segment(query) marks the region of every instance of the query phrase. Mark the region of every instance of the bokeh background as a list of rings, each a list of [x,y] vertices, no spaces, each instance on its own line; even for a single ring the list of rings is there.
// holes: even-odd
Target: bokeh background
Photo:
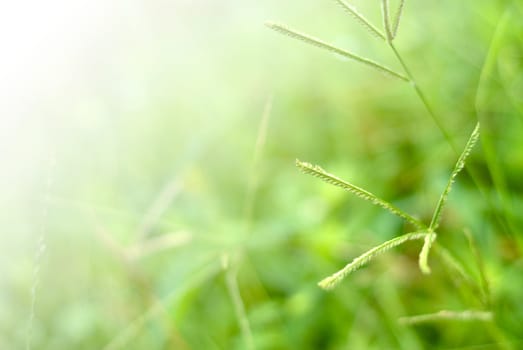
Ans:
[[[438,237],[479,284],[478,266],[463,231],[472,232],[492,290],[493,321],[439,321],[413,326],[400,325],[398,317],[448,310],[482,310],[475,292],[449,272],[436,256],[431,256],[432,275],[423,276],[416,265],[420,242],[411,242],[384,255],[348,278],[333,292],[322,291],[316,284],[369,248],[409,230],[400,219],[337,188],[296,171],[295,158],[312,162],[428,221],[457,157],[409,84],[280,35],[263,26],[265,20],[277,20],[401,71],[388,46],[370,35],[332,1],[170,0],[11,2],[0,14],[1,57],[0,174],[0,349],[514,349],[523,348],[523,261],[521,257],[523,193],[523,3],[519,1],[407,1],[396,45],[459,150],[480,118],[483,135],[469,162],[478,183],[463,171],[452,190]],[[361,12],[381,28],[379,1],[352,0]]]

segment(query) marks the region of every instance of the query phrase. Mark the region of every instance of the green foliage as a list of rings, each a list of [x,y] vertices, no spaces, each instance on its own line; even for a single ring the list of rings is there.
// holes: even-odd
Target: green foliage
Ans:
[[[433,214],[431,224],[427,226],[409,214],[369,192],[339,178],[327,172],[320,167],[296,160],[296,165],[302,172],[319,178],[325,182],[344,189],[367,201],[379,206],[404,219],[425,232],[419,232],[409,233],[375,247],[366,252],[342,269],[319,283],[320,287],[327,289],[332,289],[344,278],[349,274],[353,272],[376,256],[406,241],[414,239],[424,239],[424,243],[419,256],[419,266],[421,271],[425,274],[429,274],[431,270],[428,264],[428,257],[430,249],[436,239],[437,235],[435,231],[441,218],[441,213],[453,184],[457,175],[465,166],[465,162],[477,141],[479,137],[479,122],[472,133],[448,180],[447,185],[440,197]]]
[[[114,58],[119,64],[102,64],[105,72],[95,90],[78,75],[79,94],[48,94],[61,103],[38,108],[38,113],[58,122],[50,135],[56,160],[51,189],[46,189],[45,165],[37,162],[39,147],[14,148],[23,164],[21,175],[0,182],[5,210],[0,213],[3,252],[0,256],[0,350],[26,347],[32,285],[37,285],[30,349],[377,349],[521,348],[523,269],[522,259],[523,161],[522,55],[523,6],[515,1],[440,2],[388,1],[390,43],[380,17],[380,2],[352,1],[287,3],[272,1],[241,6],[226,2],[216,6],[186,2],[174,5],[177,11],[158,11],[154,0],[147,4],[147,19],[134,22],[129,42],[117,42],[118,55],[101,49],[100,62]],[[304,41],[321,48],[320,52],[277,38],[260,23],[269,13],[329,41]],[[331,46],[348,54],[364,53],[400,76],[392,79],[321,53]],[[33,261],[40,231],[45,230],[47,247],[38,263]],[[41,135],[22,122],[16,137]],[[292,164],[297,157],[323,167],[297,161],[299,170],[322,181],[297,173]],[[477,121],[481,122],[481,138],[474,132],[467,144],[467,138]],[[384,70],[335,51],[339,55],[378,71]],[[462,148],[470,148],[475,137],[478,143],[468,158]],[[316,284],[321,280],[335,288],[328,292]],[[33,279],[33,264],[39,268],[38,280]],[[40,218],[45,207],[49,217]],[[3,175],[12,171],[7,163]]]
[[[325,182],[346,190],[361,198],[381,207],[406,220],[421,230],[426,228],[426,232],[415,232],[406,234],[387,241],[368,250],[356,258],[342,269],[318,283],[321,288],[330,290],[337,286],[346,276],[357,270],[377,256],[409,240],[423,239],[424,243],[418,258],[420,271],[428,275],[431,271],[428,262],[429,252],[437,237],[436,231],[439,227],[443,210],[456,177],[465,166],[466,160],[479,138],[479,121],[470,136],[464,149],[460,155],[434,210],[430,224],[426,227],[423,223],[384,200],[365,190],[341,179],[336,176],[325,171],[319,166],[296,160],[296,166],[305,173],[319,178]],[[409,69],[392,42],[396,36],[405,2],[400,1],[396,16],[391,24],[388,0],[381,0],[383,26],[385,30],[385,36],[351,6],[342,1],[338,3],[347,11],[362,25],[374,35],[386,39],[405,71],[406,76],[392,71],[378,64],[370,64],[375,68],[385,71],[412,83],[419,98],[453,149],[455,148],[445,127],[430,105],[425,94],[415,81]],[[467,234],[469,245],[474,254],[480,273],[482,296],[476,295],[480,290],[457,261],[443,247],[439,248],[445,263],[450,266],[452,271],[468,282],[471,291],[482,301],[485,306],[490,306],[490,296],[489,285],[481,258],[470,234]],[[474,320],[491,321],[493,317],[491,311],[468,311],[457,312],[444,310],[437,313],[401,318],[400,322],[410,325],[441,320]],[[269,27],[289,36],[308,43],[337,53],[341,53],[350,58],[368,64],[368,60],[354,55],[329,44],[296,32],[281,25],[270,24]],[[469,172],[477,184],[477,173]],[[495,180],[501,178],[499,173],[493,175]],[[506,191],[499,193],[507,200]],[[495,337],[500,337],[498,332]]]

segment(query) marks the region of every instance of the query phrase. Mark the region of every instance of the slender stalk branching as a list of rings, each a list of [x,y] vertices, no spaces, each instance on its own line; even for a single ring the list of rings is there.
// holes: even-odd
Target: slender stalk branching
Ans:
[[[334,175],[329,173],[319,166],[296,160],[296,166],[303,172],[318,178],[325,182],[343,189],[354,194],[359,197],[381,207],[398,216],[404,219],[418,228],[417,234],[423,232],[424,243],[419,255],[419,266],[422,273],[429,274],[431,270],[428,264],[428,258],[430,250],[437,237],[436,230],[440,222],[442,210],[447,201],[448,195],[457,176],[464,167],[467,158],[471,152],[479,137],[479,124],[477,124],[470,137],[451,174],[446,186],[441,195],[434,211],[430,225],[427,227],[424,223],[390,203],[363,189],[339,178]],[[390,249],[389,243],[395,241],[389,241],[381,245],[370,250],[366,253],[357,258],[343,269],[319,283],[320,287],[327,289],[332,289],[348,274],[356,270],[377,254]],[[453,270],[457,270],[458,274],[465,276],[464,270],[459,265]],[[454,262],[450,265],[456,265]]]
[[[425,239],[431,233],[419,232],[411,232],[392,239],[381,244],[373,248],[356,258],[342,269],[330,276],[317,283],[322,289],[330,290],[337,286],[347,275],[357,270],[377,256],[389,250],[410,240],[414,240]]]
[[[282,34],[320,48],[337,54],[343,57],[356,61],[373,68],[381,72],[407,82],[410,80],[405,76],[388,68],[381,64],[371,60],[345,50],[303,33],[298,32],[283,25],[267,21],[266,26]]]
[[[429,251],[433,245],[442,261],[457,278],[465,282],[475,294],[484,296],[480,299],[484,306],[490,306],[490,293],[488,283],[480,255],[470,233],[466,234],[480,271],[481,286],[468,274],[459,261],[452,256],[445,248],[435,243],[443,209],[446,203],[453,184],[457,176],[465,166],[466,161],[478,139],[480,126],[479,122],[474,129],[464,149],[461,153],[434,210],[430,223],[428,227],[422,222],[388,202],[363,189],[341,179],[327,172],[318,166],[296,160],[296,165],[302,172],[317,177],[325,182],[344,189],[374,204],[384,208],[415,226],[419,230],[399,236],[374,247],[356,258],[342,269],[322,280],[317,284],[322,288],[328,290],[333,289],[348,275],[357,270],[377,256],[409,240],[425,240],[419,255],[419,267],[423,274],[427,274],[431,272],[428,262]],[[334,1],[351,15],[373,35],[386,41],[394,53],[402,68],[405,75],[392,70],[380,64],[307,35],[297,32],[279,24],[267,23],[268,27],[285,35],[332,52],[367,65],[407,82],[411,84],[417,95],[455,153],[458,153],[453,141],[444,124],[431,107],[425,95],[418,85],[405,62],[392,42],[397,34],[406,0],[399,0],[399,4],[393,19],[391,19],[388,0],[381,0],[381,4],[384,34],[378,29],[351,5],[342,0]],[[443,310],[436,313],[406,317],[399,320],[405,324],[413,324],[443,320],[478,321],[491,321],[493,317],[492,312],[471,310],[459,311],[451,311]],[[473,172],[468,169],[473,179],[480,188],[479,182]]]

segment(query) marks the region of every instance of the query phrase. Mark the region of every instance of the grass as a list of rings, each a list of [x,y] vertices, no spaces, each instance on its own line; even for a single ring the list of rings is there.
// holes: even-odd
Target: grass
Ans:
[[[136,53],[123,56],[119,66],[126,80],[112,74],[106,88],[71,102],[79,111],[57,106],[53,116],[65,116],[54,138],[57,163],[52,187],[47,190],[43,176],[35,185],[9,185],[25,191],[25,198],[10,201],[2,215],[6,253],[0,257],[3,279],[0,297],[0,348],[13,349],[28,347],[34,349],[396,349],[521,348],[523,265],[521,256],[522,162],[520,78],[522,73],[521,6],[516,2],[476,1],[473,5],[456,2],[422,3],[398,1],[369,2],[355,1],[307,2],[297,7],[279,2],[267,4],[263,15],[240,10],[232,19],[228,11],[188,12],[180,25],[191,33],[173,37],[164,33],[165,25],[149,28],[162,46],[155,51],[150,43]],[[275,36],[261,24],[265,16],[280,13],[292,26],[271,23],[269,27],[296,40]],[[34,261],[34,246],[40,241],[31,235],[42,222],[45,226],[46,253]],[[15,240],[25,240],[29,250],[17,251]],[[35,304],[31,312],[31,287],[37,281]],[[32,337],[27,337],[26,326],[32,314]],[[39,279],[32,277],[33,266],[39,266]],[[47,219],[38,218],[44,207]]]
[[[327,172],[320,167],[296,160],[296,166],[305,173],[317,177],[330,184],[339,187],[352,193],[359,197],[383,208],[400,217],[421,230],[399,236],[373,247],[354,259],[342,269],[320,281],[317,285],[326,290],[330,290],[337,286],[343,279],[363,266],[379,255],[410,240],[423,240],[424,244],[419,255],[419,268],[425,274],[430,274],[431,270],[428,264],[428,258],[429,252],[437,237],[436,231],[440,224],[442,212],[453,184],[458,174],[465,166],[466,160],[480,136],[478,122],[456,164],[451,174],[434,210],[430,224],[426,226],[413,216],[406,213],[392,204],[361,188],[343,180]],[[385,66],[309,36],[288,28],[283,25],[268,23],[268,27],[287,36],[341,55],[371,67],[412,84],[417,95],[451,147],[455,150],[454,144],[440,117],[435,114],[424,93],[415,80],[409,68],[393,43],[397,33],[405,2],[401,1],[393,23],[391,23],[388,0],[381,0],[381,7],[385,36],[352,6],[342,1],[336,1],[362,25],[374,35],[385,40],[389,45],[403,68],[405,75],[391,70]],[[472,320],[493,321],[493,312],[487,309],[486,311],[468,311],[457,312],[444,310],[431,314],[400,318],[399,321],[408,325],[443,320],[454,320],[467,321]],[[481,288],[474,286],[471,290],[472,294],[479,291],[483,292],[483,301],[489,300],[484,306],[489,308],[491,299],[488,280],[483,265],[481,256],[473,241],[472,235],[467,230],[467,238],[477,264],[481,279]],[[498,346],[506,348],[513,348],[497,330],[492,336],[494,340],[499,340]],[[452,265],[460,277],[466,276],[464,270],[456,260],[452,257]],[[499,190],[500,196],[507,198],[506,191]],[[471,176],[478,183],[477,176],[474,172],[470,171]],[[492,175],[495,184],[499,174]],[[446,255],[447,259],[442,259],[448,263],[450,255]],[[503,186],[497,185],[498,190]],[[468,282],[473,279],[467,277]]]

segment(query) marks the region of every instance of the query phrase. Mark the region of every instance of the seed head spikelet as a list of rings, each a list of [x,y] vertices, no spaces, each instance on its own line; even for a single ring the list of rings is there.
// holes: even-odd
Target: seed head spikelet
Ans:
[[[360,13],[358,11],[354,6],[349,4],[342,0],[334,0],[338,5],[348,13],[369,31],[373,35],[381,39],[387,41],[386,36]]]
[[[387,40],[389,43],[392,42],[393,37],[391,27],[389,13],[389,9],[388,0],[382,0],[381,3],[383,22]]]
[[[430,233],[425,237],[423,246],[419,256],[419,266],[422,273],[426,274],[430,274],[431,270],[429,266],[428,265],[428,256],[430,249],[432,245],[436,239],[437,236],[436,233]]]
[[[321,40],[305,34],[298,32],[283,25],[271,22],[265,22],[266,26],[274,30],[279,33],[331,52],[335,53],[343,57],[351,59],[373,68],[381,72],[407,82],[410,80],[405,76],[388,68],[381,64],[371,60],[324,42]]]
[[[361,198],[381,207],[402,218],[411,223],[419,229],[421,230],[426,229],[425,225],[414,217],[391,204],[385,201],[373,194],[363,189],[345,181],[327,172],[319,166],[304,162],[302,162],[296,158],[296,165],[303,173],[311,175],[320,179],[325,182],[341,188],[350,192]]]
[[[392,26],[392,38],[394,39],[396,37],[399,26],[401,19],[405,2],[405,0],[400,0],[400,3],[395,16]]]
[[[478,121],[471,135],[453,170],[445,188],[440,197],[435,210],[429,227],[431,231],[435,231],[439,224],[441,217],[441,213],[444,206],[445,205],[455,179],[459,173],[464,167],[467,159],[478,140],[480,135],[480,125]]]
[[[410,240],[424,239],[429,234],[422,232],[414,232],[399,236],[383,243],[373,248],[356,258],[342,269],[330,276],[317,283],[320,287],[326,290],[330,290],[334,288],[348,275],[361,267],[377,256],[389,250]]]

